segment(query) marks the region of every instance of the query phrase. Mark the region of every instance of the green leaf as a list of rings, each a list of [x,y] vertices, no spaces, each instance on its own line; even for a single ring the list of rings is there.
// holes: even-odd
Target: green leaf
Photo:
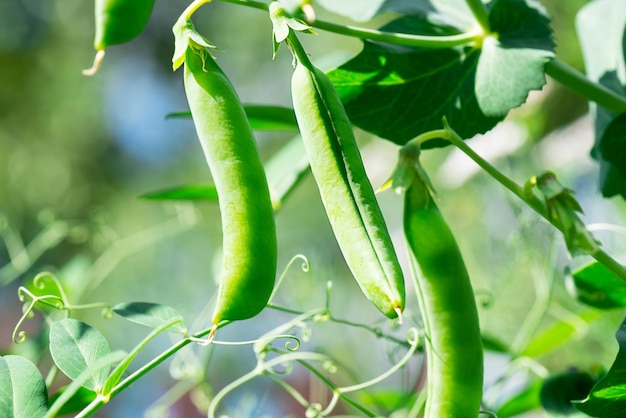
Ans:
[[[259,131],[289,131],[298,132],[298,126],[293,109],[286,107],[267,105],[244,104],[244,110],[253,129]],[[191,118],[191,111],[182,111],[168,114],[166,118]]]
[[[175,309],[165,305],[145,302],[132,302],[119,304],[112,308],[113,312],[132,322],[153,328],[158,328],[171,321],[180,320],[180,322],[168,328],[168,331],[185,335],[187,334],[187,330],[184,324],[182,315]]]
[[[489,116],[504,117],[510,109],[517,107],[525,102],[530,90],[540,90],[545,83],[544,67],[546,63],[554,57],[552,36],[547,13],[540,4],[532,0],[497,0],[491,3],[489,18],[492,30],[498,37],[488,36],[484,40],[476,72],[475,91],[478,104],[482,112]]]
[[[588,373],[576,370],[570,370],[548,377],[543,383],[540,396],[543,408],[553,416],[563,416],[580,415],[580,413],[571,402],[575,401],[579,401],[586,398],[594,383],[592,376]]]
[[[267,163],[265,168],[273,207],[275,211],[279,210],[287,198],[299,183],[309,171],[309,161],[300,135],[296,135],[284,145],[272,157]]]
[[[298,131],[298,127],[294,111],[292,108],[278,106],[245,104],[244,109],[249,121],[253,129],[259,131],[291,131],[296,132]]]
[[[581,324],[586,325],[601,317],[601,312],[596,310],[591,310],[579,315],[571,321],[560,321],[549,327],[532,339],[521,355],[533,358],[549,353],[568,341],[579,333]]]
[[[626,76],[624,72],[625,61],[624,52],[625,45],[624,41],[626,21],[626,9],[622,0],[597,0],[591,2],[581,9],[577,16],[576,25],[588,77],[592,80],[623,96],[626,96]],[[608,197],[619,195],[626,199],[626,175],[624,171],[623,159],[618,159],[626,147],[626,131],[623,124],[623,116],[619,117],[621,121],[613,122],[617,115],[603,108],[592,104],[591,108],[595,123],[596,141],[591,155],[600,163],[600,186],[603,196]],[[615,156],[609,150],[619,150]]]
[[[217,191],[214,185],[187,185],[189,186],[184,186],[161,190],[142,195],[140,198],[156,200],[185,200],[198,201],[202,200],[217,201],[218,197]]]
[[[126,353],[118,349],[117,351],[111,352],[99,357],[94,361],[90,363],[89,367],[84,369],[65,389],[58,397],[51,406],[45,418],[49,418],[56,417],[64,407],[80,391],[81,387],[87,387],[88,383],[92,378],[92,376],[97,375],[102,371],[108,371],[113,364],[118,363],[126,356]],[[100,399],[109,399],[107,397]]]
[[[626,199],[626,166],[623,161],[626,161],[626,112],[614,118],[606,127],[604,131],[597,140],[593,154],[594,158],[600,161],[601,170],[602,192],[605,197],[610,197],[616,195],[620,195]]]
[[[85,323],[74,319],[64,319],[53,324],[50,328],[50,352],[55,363],[59,369],[71,379],[75,379],[102,357],[110,353],[111,349],[106,339],[99,331]],[[98,393],[108,376],[109,368],[105,367],[99,370],[85,382],[85,387]]]
[[[510,353],[510,347],[504,342],[494,337],[483,334],[482,337],[482,341],[484,350],[489,351],[500,353]]]
[[[47,391],[45,383],[37,367],[29,360],[23,357],[14,355],[0,356],[0,416],[10,418],[37,418],[42,417],[46,414],[48,402]]]
[[[72,394],[69,398],[58,410],[58,415],[66,415],[78,412],[83,409],[93,401],[97,396],[95,392],[81,386],[76,392]],[[61,388],[50,397],[50,404],[52,405],[69,389],[69,385]]]
[[[272,156],[265,166],[273,207],[277,212],[296,186],[309,171],[309,162],[300,136],[298,135],[289,141],[278,151]],[[192,185],[163,190],[143,195],[142,198],[158,200],[203,200],[218,201],[217,191],[214,185]]]
[[[626,283],[600,263],[594,261],[580,268],[572,274],[572,290],[579,301],[593,307],[603,309],[609,309],[626,307]]]
[[[486,38],[482,50],[477,48],[431,49],[404,48],[366,41],[361,53],[346,63],[328,73],[343,101],[349,116],[354,124],[367,131],[401,145],[421,133],[440,128],[444,116],[461,137],[468,138],[487,131],[506,116],[509,110],[523,103],[529,91],[541,88],[545,81],[543,67],[553,56],[553,43],[549,26],[549,19],[542,8],[532,0],[495,0],[492,4],[490,14],[492,29],[498,35]],[[430,35],[452,35],[461,33],[460,29],[413,17],[403,17],[384,27],[384,31]],[[427,141],[426,146],[446,145],[445,140]]]
[[[616,358],[607,375],[600,379],[593,387],[588,397],[580,403],[575,403],[576,407],[583,412],[593,417],[612,418],[622,418],[626,409],[626,321],[624,321],[617,332],[616,337],[619,347]]]
[[[498,418],[505,418],[512,417],[537,409],[541,406],[540,394],[544,382],[540,380],[535,380],[524,389],[498,407],[496,411]]]

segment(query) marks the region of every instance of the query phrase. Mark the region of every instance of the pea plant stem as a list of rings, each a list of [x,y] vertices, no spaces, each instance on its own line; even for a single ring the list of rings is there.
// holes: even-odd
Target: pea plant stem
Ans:
[[[554,223],[550,218],[544,206],[539,198],[533,195],[528,196],[523,193],[523,188],[505,175],[481,157],[469,147],[457,133],[448,126],[446,126],[448,133],[445,138],[467,155],[486,172],[502,185],[513,193],[540,215],[558,229],[561,230],[560,226]],[[599,249],[593,253],[588,254],[615,274],[621,279],[626,282],[626,268],[602,249]]]
[[[626,97],[621,96],[599,84],[592,81],[582,73],[569,66],[557,59],[553,59],[545,67],[546,74],[558,82],[569,88],[584,98],[595,103],[616,114],[620,114],[626,112]]]
[[[308,22],[312,27],[337,34],[363,39],[397,45],[409,46],[427,48],[449,48],[477,43],[481,40],[484,34],[483,29],[455,35],[443,36],[433,36],[417,35],[393,32],[389,32],[355,26],[337,24],[320,20],[316,20],[313,22]],[[263,10],[268,10],[268,4],[255,1],[241,0],[221,0],[225,2]]]

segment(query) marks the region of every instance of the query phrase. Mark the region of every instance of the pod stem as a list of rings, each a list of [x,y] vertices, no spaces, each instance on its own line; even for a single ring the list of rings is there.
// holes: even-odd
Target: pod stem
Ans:
[[[87,76],[94,76],[99,70],[102,64],[105,54],[105,50],[103,49],[97,51],[92,65],[90,68],[82,70],[82,75]]]
[[[180,17],[186,19],[186,20],[190,20],[193,14],[203,5],[212,1],[213,0],[196,0],[191,3],[188,6],[183,12]]]
[[[308,68],[312,68],[313,64],[310,60],[308,55],[297,36],[293,30],[289,30],[288,36],[286,40],[288,46],[295,58],[303,65]]]

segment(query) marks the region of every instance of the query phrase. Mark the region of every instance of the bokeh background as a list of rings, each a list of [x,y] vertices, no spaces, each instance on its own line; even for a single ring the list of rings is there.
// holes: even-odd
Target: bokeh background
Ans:
[[[196,331],[207,325],[219,267],[221,235],[218,207],[212,202],[157,202],[139,198],[144,194],[169,187],[210,183],[211,178],[189,119],[167,119],[166,114],[187,109],[180,71],[172,72],[173,37],[171,27],[188,2],[182,0],[158,1],[146,32],[129,44],[109,48],[101,71],[94,78],[80,75],[93,59],[93,3],[80,0],[1,0],[0,13],[0,354],[17,353],[37,361],[45,375],[51,363],[45,352],[45,322],[39,314],[25,324],[30,340],[18,346],[12,343],[11,333],[22,312],[16,289],[41,271],[52,271],[64,282],[74,303],[149,301],[169,305],[179,310]],[[457,236],[481,302],[480,313],[484,333],[520,349],[538,332],[559,321],[572,321],[577,336],[538,360],[547,372],[610,366],[618,347],[612,336],[623,318],[621,312],[605,313],[589,324],[576,316],[590,311],[573,300],[566,290],[567,272],[590,260],[568,258],[560,235],[457,151],[444,149],[427,152],[425,164],[440,195],[440,206]],[[586,102],[548,79],[548,85],[491,132],[470,142],[475,149],[520,183],[546,169],[555,170],[562,183],[574,189],[583,206],[587,223],[625,225],[626,205],[618,198],[603,200],[597,189],[597,167],[588,155],[594,140]],[[334,281],[330,304],[333,315],[403,338],[411,324],[418,323],[416,302],[409,285],[408,325],[395,329],[363,297],[350,276],[328,225],[314,181],[308,176],[276,215],[279,238],[279,270],[296,254],[304,254],[312,264],[308,274],[292,267],[277,295],[276,304],[300,311],[324,306],[327,280]],[[291,57],[285,47],[273,60],[269,17],[257,10],[216,2],[203,7],[194,17],[197,28],[222,51],[215,54],[245,102],[290,106]],[[204,398],[253,368],[256,360],[250,347],[215,347],[209,362],[204,351],[195,350],[210,382],[163,412],[150,406],[176,383],[177,364],[165,364],[121,394],[97,414],[101,417],[138,417],[148,409],[153,416],[192,417],[205,415],[193,406],[206,404]],[[311,325],[312,338],[303,348],[332,354],[340,363],[339,381],[364,381],[388,369],[404,352],[401,347],[354,326],[328,323]],[[259,378],[226,398],[233,416],[303,416],[275,383]],[[541,0],[552,15],[559,58],[582,71],[583,65],[574,30],[574,16],[585,0]],[[328,70],[359,51],[359,41],[322,32],[303,41],[317,65]],[[94,309],[75,315],[103,332],[113,348],[130,350],[148,331],[117,317],[105,319]],[[375,188],[383,183],[395,165],[397,146],[358,131],[367,170]],[[266,309],[258,318],[232,325],[219,334],[222,340],[250,340],[293,318],[291,314]],[[378,196],[403,263],[406,267],[401,229],[401,198],[388,191]],[[417,357],[410,365],[374,390],[412,391],[421,361]],[[268,159],[292,134],[263,132],[256,135],[263,158]],[[608,252],[625,261],[626,246],[623,233],[597,231]],[[306,393],[323,401],[323,389],[301,369],[289,378]],[[510,358],[492,353],[488,360],[487,384],[495,380]],[[136,362],[146,362],[172,343],[165,336],[152,343]],[[318,9],[319,18],[346,23],[345,19]],[[377,26],[389,17],[382,17],[369,25]]]

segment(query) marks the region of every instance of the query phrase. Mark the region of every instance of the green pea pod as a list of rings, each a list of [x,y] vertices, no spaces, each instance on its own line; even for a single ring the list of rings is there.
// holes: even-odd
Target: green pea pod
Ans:
[[[151,15],[155,0],[95,0],[95,24],[96,30],[95,35],[94,46],[97,52],[92,68],[83,71],[83,75],[94,75],[98,70],[104,57],[104,51],[108,46],[125,43],[130,41],[137,37],[145,28]]]
[[[376,199],[374,191],[366,174],[349,119],[332,83],[325,74],[313,66],[303,52],[297,54],[296,67],[292,77],[292,97],[297,120],[309,159],[313,175],[317,183],[326,212],[339,246],[350,269],[367,298],[384,314],[390,318],[399,317],[404,307],[405,297],[404,280],[386,224]],[[302,47],[292,44],[298,40],[292,37],[290,45],[293,49]]]
[[[274,217],[267,181],[251,127],[239,98],[230,81],[217,64],[206,47],[201,46],[190,40],[185,57],[184,85],[193,120],[219,196],[223,233],[223,251],[222,276],[218,287],[217,304],[211,321],[215,324],[223,320],[240,320],[256,316],[266,305],[272,292],[276,275],[277,255],[277,244]]]
[[[435,203],[428,186],[428,180],[423,178],[423,170],[412,171],[412,182],[399,181],[405,189],[404,204],[404,231],[410,261],[420,303],[420,307],[425,327],[428,380],[425,418],[478,418],[482,397],[483,371],[483,354],[476,303],[469,276],[453,234]],[[406,176],[407,170],[402,170],[402,160],[396,173],[402,172]]]

